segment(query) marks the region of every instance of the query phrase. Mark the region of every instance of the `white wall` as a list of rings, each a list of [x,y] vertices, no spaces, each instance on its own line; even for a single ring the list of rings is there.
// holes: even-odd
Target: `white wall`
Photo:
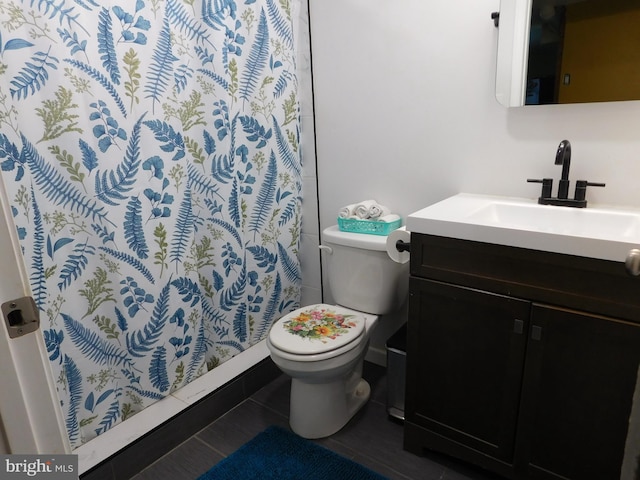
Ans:
[[[555,150],[562,139],[569,139],[572,145],[571,180],[582,179],[608,184],[605,189],[593,188],[586,193],[590,202],[640,206],[640,102],[530,107],[506,109],[495,101],[495,72],[498,31],[489,15],[499,9],[499,0],[310,0],[310,8],[321,229],[336,222],[336,212],[347,203],[373,197],[403,216],[460,191],[537,198],[541,185],[525,183],[527,178],[560,177],[560,167],[554,165]]]

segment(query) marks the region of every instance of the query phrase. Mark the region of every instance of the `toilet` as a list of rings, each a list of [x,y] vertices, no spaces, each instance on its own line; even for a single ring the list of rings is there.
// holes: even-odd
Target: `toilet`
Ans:
[[[383,236],[339,231],[337,224],[324,230],[321,248],[325,255],[328,282],[336,305],[319,304],[302,307],[282,317],[271,326],[266,343],[273,361],[285,373],[291,377],[290,428],[301,437],[312,439],[330,436],[340,430],[369,399],[370,387],[362,377],[362,368],[371,333],[380,316],[398,310],[406,299],[408,288],[408,263],[395,263],[389,256],[386,249],[387,237]]]

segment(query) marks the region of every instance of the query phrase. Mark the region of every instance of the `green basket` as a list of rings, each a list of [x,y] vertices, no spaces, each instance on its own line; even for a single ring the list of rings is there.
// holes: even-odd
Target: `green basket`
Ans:
[[[359,233],[385,236],[400,227],[402,223],[401,219],[390,222],[370,221],[371,220],[350,219],[338,218],[338,222],[339,230],[345,232]]]

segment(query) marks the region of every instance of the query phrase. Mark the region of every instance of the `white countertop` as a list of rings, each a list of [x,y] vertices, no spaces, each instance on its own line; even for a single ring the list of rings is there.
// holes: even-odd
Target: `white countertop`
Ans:
[[[640,248],[640,209],[623,207],[590,205],[586,208],[575,208],[562,206],[540,205],[533,199],[461,193],[408,215],[406,222],[406,229],[413,232],[558,253],[607,260],[624,262],[630,249]]]

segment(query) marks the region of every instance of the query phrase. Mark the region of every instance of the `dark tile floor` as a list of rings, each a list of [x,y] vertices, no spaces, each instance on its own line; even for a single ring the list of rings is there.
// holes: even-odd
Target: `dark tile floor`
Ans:
[[[385,369],[372,364],[366,364],[364,376],[372,386],[372,398],[364,408],[337,434],[317,442],[341,455],[360,463],[392,480],[498,480],[496,477],[449,458],[431,454],[429,458],[416,456],[402,449],[403,428],[401,424],[389,418],[386,411],[386,384]],[[289,395],[290,383],[286,376],[281,375],[235,408],[215,421],[160,459],[135,476],[132,480],[193,480],[269,426],[276,425],[288,428]]]

